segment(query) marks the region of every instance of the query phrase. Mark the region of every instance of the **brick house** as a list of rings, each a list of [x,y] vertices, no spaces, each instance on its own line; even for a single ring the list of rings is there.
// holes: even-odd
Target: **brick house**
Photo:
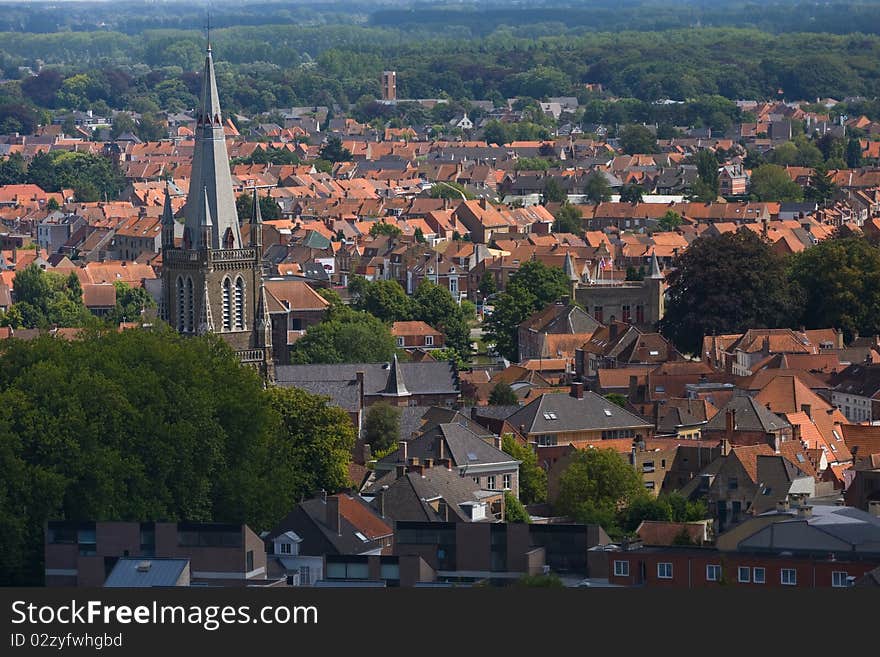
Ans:
[[[414,349],[436,349],[445,347],[445,338],[444,334],[422,321],[399,321],[392,324],[391,332],[395,339],[398,347],[409,350]]]

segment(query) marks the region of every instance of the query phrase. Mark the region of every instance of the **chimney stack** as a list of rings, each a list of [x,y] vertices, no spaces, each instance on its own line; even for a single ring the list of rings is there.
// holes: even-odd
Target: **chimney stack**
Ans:
[[[638,387],[638,377],[634,375],[630,375],[629,378],[628,395],[629,401],[633,402],[637,399]]]
[[[330,530],[335,532],[339,535],[341,535],[341,526],[339,504],[339,499],[338,495],[333,495],[326,498],[326,523]]]
[[[576,399],[583,399],[584,395],[584,384],[581,382],[572,382],[570,386],[570,396]]]
[[[399,441],[399,456],[398,460],[401,462],[406,463],[408,459],[407,454],[407,441]]]
[[[433,458],[425,458],[424,461],[424,469],[429,469],[433,467],[434,463],[434,462]]]
[[[728,437],[735,431],[736,427],[735,419],[736,413],[735,409],[728,409],[726,413],[726,432]]]
[[[388,488],[388,485],[383,485],[379,492],[379,510],[381,517],[385,518],[385,494]]]
[[[445,460],[445,442],[441,437],[437,441],[437,456],[438,462]]]
[[[497,450],[501,450],[502,448],[502,438],[499,436],[494,436],[494,446]]]
[[[812,505],[801,504],[797,510],[797,518],[808,518],[812,517]]]
[[[612,341],[616,339],[618,334],[618,327],[615,321],[613,319],[609,325],[609,337]]]
[[[406,475],[407,470],[407,466],[402,464],[398,464],[396,467],[396,478],[399,478],[398,479]]]
[[[776,508],[777,512],[784,513],[790,511],[790,504],[788,498],[781,500],[777,501]]]

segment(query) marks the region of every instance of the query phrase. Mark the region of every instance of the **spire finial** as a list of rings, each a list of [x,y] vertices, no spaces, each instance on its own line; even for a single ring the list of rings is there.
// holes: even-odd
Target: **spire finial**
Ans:
[[[211,44],[211,30],[210,15],[210,11],[208,11],[206,21],[206,30],[207,48],[207,52],[211,53],[212,49]]]

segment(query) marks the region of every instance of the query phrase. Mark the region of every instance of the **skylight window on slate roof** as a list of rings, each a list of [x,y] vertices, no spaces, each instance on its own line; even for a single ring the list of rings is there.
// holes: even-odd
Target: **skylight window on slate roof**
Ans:
[[[796,457],[797,457],[798,462],[802,463],[805,462],[805,459],[802,453],[797,453]]]
[[[555,412],[556,411],[548,411],[543,413],[545,420],[557,420],[558,418]]]
[[[604,408],[603,410],[605,415],[609,417],[613,416],[612,415],[612,413],[611,409],[607,408]]]
[[[359,532],[355,532],[355,536],[363,542],[368,542],[369,540],[363,533]]]
[[[477,461],[478,459],[477,455],[476,454],[472,452],[467,452],[467,457],[469,461]]]

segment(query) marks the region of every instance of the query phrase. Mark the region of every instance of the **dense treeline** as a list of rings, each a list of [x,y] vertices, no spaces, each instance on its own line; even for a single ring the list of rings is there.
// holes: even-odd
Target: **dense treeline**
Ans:
[[[98,331],[74,341],[46,337],[33,341],[6,340],[0,355],[0,585],[40,585],[43,580],[43,528],[46,520],[174,520],[246,522],[258,532],[272,527],[303,497],[322,489],[337,490],[349,486],[347,467],[356,432],[344,412],[299,389],[265,388],[257,371],[241,366],[233,352],[217,335],[186,339],[166,327],[148,331]]]
[[[398,96],[411,98],[500,99],[512,96],[578,95],[583,103],[591,99],[583,84],[600,83],[615,96],[634,98],[633,114],[647,114],[645,107],[656,100],[719,96],[727,98],[771,98],[806,99],[880,95],[880,37],[862,34],[845,35],[788,33],[777,35],[752,29],[680,29],[656,32],[558,34],[539,38],[517,36],[503,27],[483,39],[441,37],[417,38],[412,32],[347,25],[299,26],[290,24],[226,28],[211,33],[217,59],[217,73],[223,104],[232,111],[265,112],[277,107],[337,103],[344,109],[380,96],[379,79],[383,68],[398,70]],[[37,79],[14,80],[0,87],[0,106],[19,103],[49,109],[132,109],[143,113],[192,107],[199,88],[198,71],[203,57],[204,37],[200,31],[157,30],[134,36],[110,32],[39,34],[8,33],[0,35],[0,68],[7,79],[21,76],[18,66],[33,66],[39,58],[50,67]]]

